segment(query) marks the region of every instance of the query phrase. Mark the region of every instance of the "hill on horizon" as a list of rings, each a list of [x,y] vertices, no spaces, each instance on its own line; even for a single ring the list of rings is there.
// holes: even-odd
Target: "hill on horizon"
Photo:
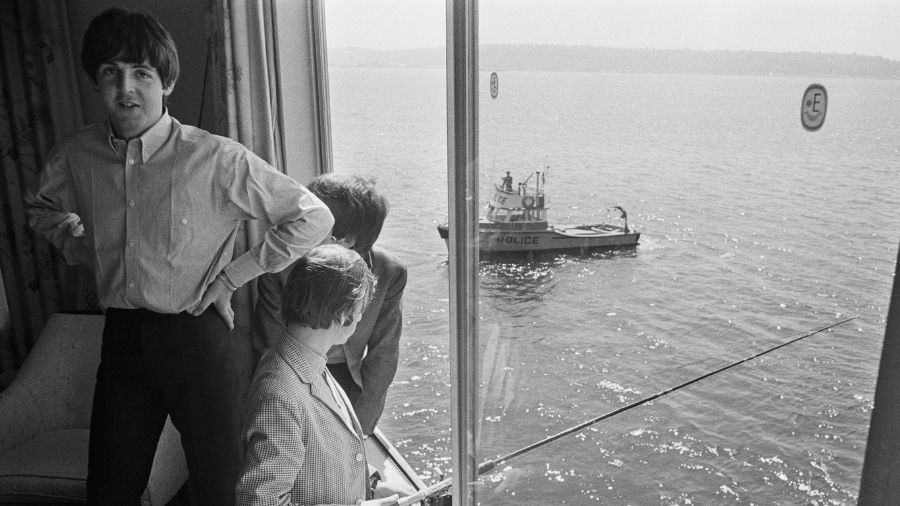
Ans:
[[[524,44],[480,45],[479,65],[482,70],[499,71],[557,71],[625,73],[672,73],[697,74],[840,77],[887,79],[900,79],[900,62],[881,57],[852,54],[797,52],[782,53],[753,51],[709,50],[629,49],[589,46],[534,45]],[[444,47],[392,50],[378,50],[359,48],[337,48],[329,50],[329,66],[343,67],[445,68],[446,56]]]

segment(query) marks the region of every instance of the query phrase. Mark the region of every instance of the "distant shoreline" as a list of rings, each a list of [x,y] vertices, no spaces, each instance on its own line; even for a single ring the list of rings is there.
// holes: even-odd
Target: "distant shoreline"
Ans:
[[[626,49],[590,46],[522,45],[481,45],[479,56],[481,69],[495,71],[547,71],[570,72],[634,73],[742,75],[767,76],[808,76],[889,79],[900,79],[900,62],[881,57],[852,54],[797,52],[780,53],[751,51],[699,50]],[[398,50],[378,50],[359,48],[336,48],[328,50],[329,66],[338,67],[441,68],[445,68],[446,56],[444,47]]]

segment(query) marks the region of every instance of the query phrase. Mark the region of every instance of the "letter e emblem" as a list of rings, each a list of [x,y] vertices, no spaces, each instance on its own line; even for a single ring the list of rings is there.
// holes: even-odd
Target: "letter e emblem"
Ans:
[[[817,84],[811,84],[805,91],[801,107],[801,121],[804,128],[809,131],[817,131],[823,124],[825,119],[827,107],[827,93],[823,85]]]

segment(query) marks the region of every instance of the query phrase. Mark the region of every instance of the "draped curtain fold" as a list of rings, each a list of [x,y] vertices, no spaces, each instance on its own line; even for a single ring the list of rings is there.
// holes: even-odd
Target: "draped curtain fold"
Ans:
[[[38,236],[28,227],[23,198],[25,191],[36,191],[45,155],[62,135],[83,123],[75,69],[68,30],[66,1],[0,0],[0,165],[0,293],[0,304],[7,304],[0,311],[0,378],[11,375],[25,358],[49,315],[60,310],[86,310],[98,308],[91,273],[82,267],[68,267],[50,244]]]
[[[277,76],[274,66],[273,50],[272,6],[269,0],[211,0],[207,5],[210,28],[207,88],[203,94],[212,98],[212,118],[202,122],[201,127],[240,142],[269,163],[283,171],[279,147],[276,142],[280,138],[277,102]],[[254,367],[251,336],[252,328],[252,310],[255,299],[255,281],[235,292],[232,303],[235,314],[235,337],[237,368],[246,372],[243,376],[249,381]],[[235,255],[239,255],[262,240],[267,224],[250,221],[243,226],[235,247]],[[244,395],[247,385],[239,385],[239,395]]]

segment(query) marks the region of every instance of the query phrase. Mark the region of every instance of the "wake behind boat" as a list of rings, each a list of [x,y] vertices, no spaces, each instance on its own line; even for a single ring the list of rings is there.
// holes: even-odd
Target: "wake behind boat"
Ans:
[[[495,192],[488,206],[487,216],[479,221],[479,252],[488,253],[577,250],[581,251],[635,247],[639,243],[640,233],[628,228],[626,211],[620,206],[615,206],[624,222],[622,226],[607,223],[552,225],[548,223],[544,185],[546,172],[536,171],[514,189],[512,176],[507,172],[500,185],[495,185]],[[441,238],[449,244],[449,224],[442,224],[437,227]],[[529,184],[533,176],[534,182]]]

